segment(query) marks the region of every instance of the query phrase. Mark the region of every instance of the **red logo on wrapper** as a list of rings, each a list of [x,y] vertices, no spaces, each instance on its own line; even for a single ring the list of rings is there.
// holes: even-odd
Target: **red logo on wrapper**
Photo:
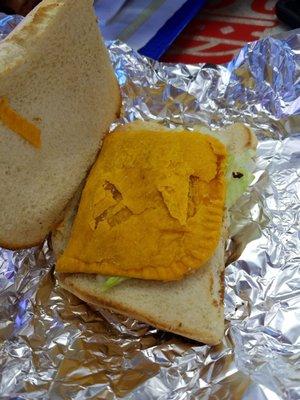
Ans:
[[[242,47],[248,42],[256,40],[274,30],[279,23],[276,17],[274,8],[276,1],[264,0],[253,0],[249,3],[242,0],[221,0],[209,4],[188,26],[174,43],[169,50],[162,58],[163,61],[172,62],[195,63],[206,63],[222,64],[230,61],[239,50]]]

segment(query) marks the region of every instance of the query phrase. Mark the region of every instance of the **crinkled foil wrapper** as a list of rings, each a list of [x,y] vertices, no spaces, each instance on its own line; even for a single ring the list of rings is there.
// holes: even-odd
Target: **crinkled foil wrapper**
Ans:
[[[0,399],[125,399],[132,400],[149,399],[172,400],[197,399],[300,399],[300,298],[299,235],[300,93],[300,31],[291,31],[280,37],[264,39],[247,45],[227,67],[211,65],[171,65],[150,61],[138,55],[124,44],[110,42],[109,50],[122,90],[125,110],[120,122],[153,118],[170,126],[204,124],[217,128],[239,120],[253,127],[259,138],[257,166],[254,183],[232,211],[231,239],[227,246],[228,262],[225,275],[226,289],[225,299],[226,331],[222,345],[211,347],[157,330],[142,323],[101,310],[94,310],[59,287],[53,274],[54,258],[47,241],[42,248],[17,251],[0,250]],[[0,37],[5,35],[19,21],[11,17],[0,20]]]

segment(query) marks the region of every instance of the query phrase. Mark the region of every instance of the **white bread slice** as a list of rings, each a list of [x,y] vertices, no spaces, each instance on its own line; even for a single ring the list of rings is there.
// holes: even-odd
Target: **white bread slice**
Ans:
[[[7,38],[0,43],[0,97],[8,98],[11,108],[41,129],[41,148],[37,149],[18,135],[9,129],[0,120],[0,205],[0,245],[9,248],[27,247],[41,242],[44,238],[63,218],[63,210],[74,194],[94,160],[100,146],[102,136],[119,113],[121,101],[119,87],[104,44],[99,32],[93,8],[93,0],[44,0],[35,8]]]
[[[58,274],[59,281],[62,286],[86,302],[112,310],[118,313],[127,315],[148,323],[158,328],[209,344],[217,344],[221,341],[224,331],[224,319],[223,302],[224,288],[223,277],[225,262],[224,258],[227,222],[224,221],[223,235],[212,259],[203,267],[180,281],[170,282],[147,281],[136,279],[130,279],[107,291],[102,291],[101,287],[105,279],[103,276],[86,274]],[[248,148],[256,148],[256,139],[250,130],[243,125],[235,124],[224,131],[228,148],[234,151],[240,152]],[[80,195],[79,191],[70,205],[64,221],[52,235],[52,241],[54,250],[57,256],[62,253],[66,245],[71,232],[72,222],[76,214]],[[135,130],[143,126],[143,122],[137,122],[134,127]],[[162,127],[152,123],[151,129],[162,129]],[[128,129],[134,128],[131,123]]]

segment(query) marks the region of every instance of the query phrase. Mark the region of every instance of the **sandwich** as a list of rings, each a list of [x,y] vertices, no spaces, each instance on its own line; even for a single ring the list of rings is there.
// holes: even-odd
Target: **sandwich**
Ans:
[[[97,26],[92,0],[43,0],[0,45],[0,174],[1,182],[0,245],[11,249],[24,248],[41,243],[51,231],[53,248],[57,258],[56,267],[57,278],[62,286],[86,302],[133,317],[159,328],[208,344],[219,344],[224,333],[224,313],[223,308],[225,251],[231,208],[251,183],[256,139],[250,129],[241,124],[234,124],[219,131],[212,131],[202,126],[187,130],[183,128],[171,129],[154,122],[137,121],[121,126],[108,134],[111,123],[115,121],[120,112],[121,100],[119,87],[104,44]]]
[[[119,87],[105,46],[99,32],[92,0],[43,0],[0,44],[0,179],[2,187],[0,191],[0,246],[13,249],[29,247],[41,243],[62,219],[67,205],[92,165],[99,150],[103,135],[120,112],[121,100]]]
[[[224,332],[224,313],[223,309],[225,250],[231,208],[247,188],[252,180],[253,161],[256,145],[256,138],[250,129],[239,123],[219,131],[212,131],[204,127],[195,127],[191,132],[182,128],[170,129],[153,122],[136,121],[118,128],[105,136],[101,151],[83,187],[82,193],[78,192],[69,206],[65,219],[52,235],[53,248],[57,256],[56,271],[62,286],[86,302],[130,316],[162,329],[208,344],[219,344]]]

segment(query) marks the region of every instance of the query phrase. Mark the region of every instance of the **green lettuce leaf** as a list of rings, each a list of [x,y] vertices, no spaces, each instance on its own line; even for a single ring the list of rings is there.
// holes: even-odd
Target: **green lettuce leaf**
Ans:
[[[122,277],[115,276],[111,277],[108,277],[101,286],[101,291],[103,292],[109,290],[115,286],[119,285],[122,282],[130,278],[125,277]]]
[[[252,159],[255,155],[255,152],[252,150],[248,150],[239,155],[234,155],[230,154],[228,157],[227,172],[226,176],[227,178],[227,186],[226,205],[228,209],[234,205],[247,189],[253,180],[254,176],[253,173],[255,165]]]

